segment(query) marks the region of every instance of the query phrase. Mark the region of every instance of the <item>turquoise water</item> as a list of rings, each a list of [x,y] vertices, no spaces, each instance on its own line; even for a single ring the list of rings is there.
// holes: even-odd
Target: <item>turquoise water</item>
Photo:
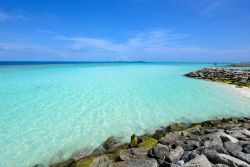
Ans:
[[[52,156],[62,152],[65,159],[69,157],[74,150],[84,147],[96,147],[107,138],[112,135],[121,137],[125,142],[133,132],[139,134],[150,132],[159,127],[174,122],[189,122],[200,121],[213,118],[235,116],[250,116],[250,99],[243,96],[232,90],[228,86],[207,81],[186,78],[182,74],[205,67],[213,66],[208,64],[174,63],[85,63],[87,64],[25,65],[0,66],[0,113],[1,117],[0,126],[0,166],[7,167],[17,166],[24,167],[40,162],[46,164]]]

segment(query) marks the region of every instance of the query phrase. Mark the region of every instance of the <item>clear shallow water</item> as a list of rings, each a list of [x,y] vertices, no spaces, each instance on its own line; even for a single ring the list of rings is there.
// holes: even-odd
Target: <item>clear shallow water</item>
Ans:
[[[89,64],[33,65],[0,66],[0,153],[0,166],[10,167],[14,166],[25,167],[39,162],[47,163],[51,157],[59,152],[63,152],[66,159],[76,149],[89,146],[97,146],[111,135],[125,137],[123,140],[128,140],[130,135],[134,133],[140,134],[152,131],[161,126],[176,122],[194,122],[218,117],[241,116],[250,116],[250,99],[245,97],[241,94],[230,90],[229,86],[184,77],[182,74],[205,67],[210,67],[210,64],[166,63],[87,63]]]

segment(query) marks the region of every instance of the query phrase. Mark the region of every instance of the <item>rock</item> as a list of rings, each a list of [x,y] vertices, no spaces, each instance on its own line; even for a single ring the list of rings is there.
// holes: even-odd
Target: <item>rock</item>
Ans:
[[[180,143],[181,147],[186,151],[191,151],[196,149],[200,147],[200,142],[195,140],[186,140],[188,141],[184,141],[183,143]]]
[[[165,161],[159,166],[162,167],[181,167],[179,165],[172,163],[170,163]]]
[[[91,154],[92,153],[92,149],[88,148],[84,148],[74,151],[70,157],[70,159],[72,159],[76,161]]]
[[[138,144],[138,139],[136,135],[134,133],[131,137],[131,142],[130,143],[131,147],[136,147]]]
[[[121,142],[119,141],[121,140],[119,140],[113,136],[112,136],[108,138],[103,144],[104,149],[109,150],[115,145],[116,145]]]
[[[125,160],[136,159],[134,158],[139,159],[144,159],[148,158],[146,156],[148,152],[147,149],[137,148],[130,148],[132,149],[128,149],[120,151],[120,158],[123,160]]]
[[[168,155],[166,155],[165,159],[167,160],[165,161],[172,162],[177,162],[183,154],[184,152],[183,148],[179,146],[177,146],[174,144],[172,145],[170,145],[170,150]]]
[[[230,141],[226,142],[224,144],[225,149],[232,155],[235,156],[237,156],[238,153],[242,151],[242,147],[238,144],[234,143]]]
[[[148,149],[148,150],[154,147],[158,142],[159,141],[153,138],[149,138],[144,141],[138,144],[138,147],[141,148]]]
[[[250,154],[250,144],[248,145],[243,145],[243,152],[246,153]]]
[[[168,146],[160,144],[158,144],[152,149],[152,153],[154,157],[158,159],[165,160],[165,157],[169,154],[169,150],[170,151]]]
[[[218,154],[218,159],[219,163],[225,164],[229,166],[233,166],[244,167],[250,167],[250,165],[247,163],[243,161],[233,157],[229,155],[223,154]]]
[[[226,150],[224,149],[222,141],[220,137],[220,134],[218,133],[212,133],[208,134],[204,136],[202,136],[202,141],[205,148],[210,148],[208,149],[213,150],[219,153],[223,153],[228,154]]]
[[[208,160],[205,155],[199,155],[201,156],[196,156],[196,157],[185,164],[184,163],[184,167],[212,167],[212,165]]]
[[[166,134],[166,132],[162,130],[156,130],[154,134],[151,136],[154,138],[157,140],[158,140],[165,136]]]
[[[162,138],[159,140],[159,142],[165,145],[171,144],[180,143],[186,140],[187,138],[184,136],[179,135],[174,133],[169,133],[167,134]]]
[[[180,131],[185,129],[185,127],[180,124],[176,123],[175,124],[169,125],[167,128],[168,131],[173,132]]]
[[[109,159],[108,156],[104,155],[99,157],[98,157],[91,163],[90,167],[109,167],[114,161]]]
[[[75,161],[72,159],[68,159],[68,160],[55,164],[51,165],[51,167],[68,167],[72,165]]]
[[[212,166],[215,167],[230,167],[224,164],[216,164]]]
[[[184,167],[184,163],[185,164],[183,160],[180,160],[176,162],[176,164],[182,167],[183,165]]]
[[[241,152],[239,152],[236,157],[250,164],[250,154],[245,153]]]
[[[223,142],[230,141],[233,143],[238,143],[239,141],[239,140],[223,132],[219,132],[219,134]]]
[[[118,162],[111,165],[111,167],[157,167],[159,166],[156,160],[151,158],[149,159],[132,159],[128,161]]]
[[[93,162],[96,158],[97,157],[86,157],[88,158],[83,158],[73,163],[70,167],[90,167]]]

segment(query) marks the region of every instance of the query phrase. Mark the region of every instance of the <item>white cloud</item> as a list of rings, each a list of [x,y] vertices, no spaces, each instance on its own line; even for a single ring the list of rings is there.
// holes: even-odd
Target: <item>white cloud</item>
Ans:
[[[7,12],[0,10],[0,23],[3,22],[5,22],[9,20],[27,20],[28,18],[27,16],[22,13],[24,12],[15,12],[13,13]]]

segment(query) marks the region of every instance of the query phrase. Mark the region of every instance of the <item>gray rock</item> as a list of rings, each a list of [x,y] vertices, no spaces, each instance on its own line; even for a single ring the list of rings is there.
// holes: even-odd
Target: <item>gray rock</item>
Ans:
[[[172,163],[167,162],[163,161],[165,162],[161,164],[160,167],[181,167],[179,165]]]
[[[221,141],[220,134],[218,133],[212,133],[208,134],[204,136],[202,136],[202,141],[205,148],[210,148],[208,149],[213,150],[219,153],[223,153],[228,154],[226,150],[224,149],[222,139]]]
[[[232,155],[235,156],[237,156],[238,153],[242,151],[242,147],[238,144],[234,143],[230,141],[226,142],[224,144],[225,149]]]
[[[170,150],[168,146],[160,144],[157,144],[152,150],[153,156],[158,159],[165,160],[165,157],[169,154]]]
[[[104,155],[104,156],[97,157],[92,163],[90,166],[91,167],[109,167],[113,162],[113,161],[109,159]]]
[[[236,157],[250,164],[250,154],[245,153],[241,152],[239,152]]]
[[[168,155],[166,155],[165,159],[167,160],[165,161],[172,162],[177,162],[183,154],[184,152],[183,148],[179,146],[177,146],[173,144],[173,145],[170,146],[170,151]]]
[[[120,158],[123,160],[125,160],[136,159],[134,158],[139,159],[147,159],[148,157],[146,156],[148,152],[147,149],[137,148],[132,148],[130,149],[122,150],[120,153]]]
[[[223,142],[230,141],[233,143],[238,143],[239,141],[239,140],[223,132],[219,132],[219,134]]]
[[[212,167],[212,165],[208,160],[205,155],[199,155],[201,156],[196,156],[196,157],[185,164],[184,167]]]
[[[243,161],[229,155],[223,154],[218,154],[217,158],[218,158],[219,163],[225,164],[229,166],[245,167],[250,167],[250,165],[247,163]]]
[[[183,143],[180,143],[181,147],[186,151],[189,151],[194,150],[200,147],[200,142],[196,140],[186,140],[188,141],[184,141]]]
[[[213,165],[213,167],[230,167],[228,165],[222,164],[217,164]]]
[[[72,159],[76,161],[82,158],[91,154],[92,153],[92,149],[88,148],[84,148],[74,151],[70,157]]]
[[[246,153],[250,154],[250,144],[248,145],[243,146],[243,152]]]
[[[109,150],[114,146],[119,144],[120,142],[120,140],[119,139],[114,137],[115,136],[112,136],[108,138],[103,144],[103,148],[107,150]]]
[[[182,141],[186,140],[186,137],[179,135],[178,135],[174,133],[169,133],[167,134],[162,138],[159,140],[160,143],[165,145],[177,143],[181,143]]]
[[[180,160],[176,162],[176,164],[182,167],[183,165],[184,167],[185,162],[182,160]]]
[[[151,158],[149,159],[131,159],[127,161],[120,162],[112,164],[111,167],[157,167],[159,166],[156,160]]]

